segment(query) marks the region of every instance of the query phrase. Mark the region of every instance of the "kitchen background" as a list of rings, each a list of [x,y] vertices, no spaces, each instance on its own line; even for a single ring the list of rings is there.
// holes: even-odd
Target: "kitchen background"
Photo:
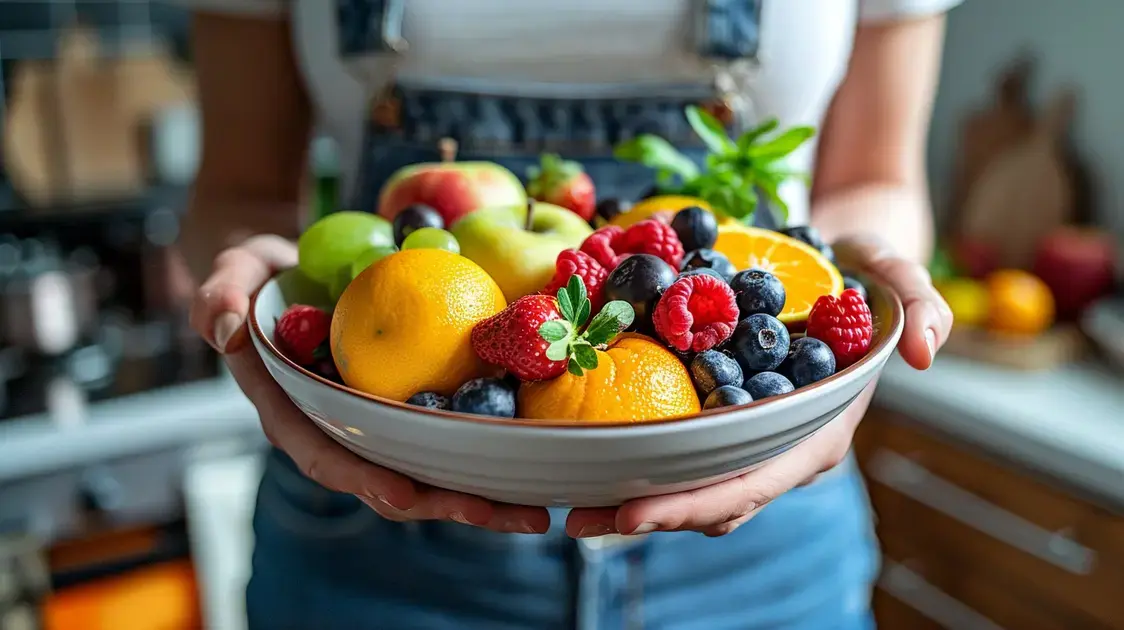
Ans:
[[[173,247],[198,154],[186,14],[156,0],[0,0],[0,523],[0,630],[46,627],[60,629],[240,628],[250,546],[249,521],[263,440],[253,410],[186,325],[185,304],[192,289],[183,279]],[[876,507],[886,562],[875,606],[882,628],[1124,629],[1124,350],[1124,299],[1115,291],[1124,229],[1124,87],[1112,78],[1124,47],[1115,27],[1124,21],[1124,5],[1090,0],[971,0],[952,13],[929,150],[933,197],[944,237],[932,271],[959,315],[956,335],[932,371],[919,375],[894,362],[883,377],[877,402],[855,443]],[[317,141],[313,169],[324,206],[332,193],[331,146]],[[989,304],[1004,304],[1015,315],[999,321],[988,315]]]

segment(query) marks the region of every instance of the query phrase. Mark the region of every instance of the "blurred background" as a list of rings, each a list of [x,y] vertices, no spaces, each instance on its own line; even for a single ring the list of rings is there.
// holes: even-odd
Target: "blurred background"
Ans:
[[[198,157],[198,128],[185,12],[157,0],[0,1],[0,630],[242,628],[242,599],[252,541],[248,529],[264,442],[254,412],[221,369],[216,357],[187,327],[185,305],[192,291],[173,248]],[[1035,0],[974,0],[952,12],[929,154],[932,194],[943,237],[931,271],[959,320],[947,351],[928,374],[913,373],[895,360],[884,374],[875,407],[857,436],[856,451],[868,479],[886,559],[875,605],[881,628],[976,628],[1047,629],[1124,628],[1124,297],[1118,288],[1124,223],[1124,86],[1113,78],[1124,49],[1124,4]],[[317,213],[334,206],[332,145],[317,139],[311,169]]]

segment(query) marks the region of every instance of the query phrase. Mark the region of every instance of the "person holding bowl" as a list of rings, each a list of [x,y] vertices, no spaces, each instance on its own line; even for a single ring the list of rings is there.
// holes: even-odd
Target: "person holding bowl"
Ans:
[[[879,564],[867,496],[848,449],[873,392],[871,385],[842,415],[804,442],[745,475],[695,491],[633,500],[619,507],[563,511],[504,504],[424,485],[362,460],[327,437],[297,409],[270,377],[250,342],[245,324],[251,295],[275,273],[298,262],[294,239],[302,223],[308,148],[314,125],[337,139],[343,163],[343,193],[352,208],[369,210],[388,176],[406,163],[435,160],[433,132],[453,136],[474,159],[492,159],[515,168],[558,139],[576,150],[602,195],[633,198],[652,184],[652,173],[610,160],[613,141],[644,130],[675,140],[679,121],[664,113],[701,101],[727,103],[742,127],[770,118],[819,128],[818,136],[792,156],[792,163],[813,173],[810,186],[796,180],[782,189],[792,224],[811,223],[834,247],[840,263],[883,281],[901,296],[907,316],[899,354],[916,369],[927,369],[949,333],[953,317],[924,269],[933,241],[924,159],[926,135],[938,77],[945,13],[957,0],[574,0],[566,3],[430,0],[185,0],[194,7],[194,53],[203,123],[203,155],[181,243],[200,288],[192,309],[193,326],[221,353],[238,383],[259,411],[263,430],[273,445],[260,488],[254,523],[256,545],[247,597],[250,628],[480,628],[854,629],[871,627],[870,595]],[[407,122],[393,132],[369,122],[372,100],[394,92]],[[488,106],[454,107],[466,95]]]

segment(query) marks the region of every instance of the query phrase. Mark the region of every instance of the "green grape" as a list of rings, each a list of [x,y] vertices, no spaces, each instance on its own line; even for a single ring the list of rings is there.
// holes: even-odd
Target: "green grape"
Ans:
[[[430,227],[426,227],[411,232],[402,243],[402,249],[441,249],[460,254],[460,245],[454,236],[446,230]]]
[[[355,278],[366,269],[377,261],[398,251],[394,246],[379,246],[367,250],[361,254],[351,265],[351,279]]]
[[[325,286],[331,291],[338,286],[341,274],[349,280],[352,263],[364,252],[373,247],[393,245],[393,225],[388,221],[373,214],[358,212],[337,212],[328,215],[313,224],[300,237],[298,244],[298,266],[307,277]]]

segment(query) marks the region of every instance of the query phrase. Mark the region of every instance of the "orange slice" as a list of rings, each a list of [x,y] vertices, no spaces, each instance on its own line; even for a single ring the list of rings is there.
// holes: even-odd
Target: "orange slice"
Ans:
[[[786,295],[785,307],[778,317],[784,323],[798,322],[806,320],[811,307],[820,296],[829,294],[837,296],[843,291],[843,279],[837,268],[815,249],[798,240],[773,231],[736,224],[721,225],[714,249],[726,255],[739,271],[756,268],[771,272],[784,284]]]

